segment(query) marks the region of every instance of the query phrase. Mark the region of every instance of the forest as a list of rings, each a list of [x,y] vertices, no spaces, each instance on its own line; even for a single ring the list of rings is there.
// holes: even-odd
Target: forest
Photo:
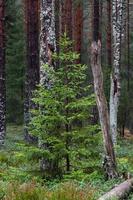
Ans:
[[[132,53],[133,49],[133,0],[0,0],[0,200],[120,200],[133,200],[133,93],[132,89],[133,83],[133,57]]]

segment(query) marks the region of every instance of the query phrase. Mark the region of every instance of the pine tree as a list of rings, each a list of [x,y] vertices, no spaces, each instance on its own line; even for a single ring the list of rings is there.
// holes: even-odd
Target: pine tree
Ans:
[[[6,129],[5,131],[6,123],[5,119],[6,111],[6,96],[5,79],[5,2],[4,0],[0,0],[0,146],[4,143],[5,135]]]
[[[61,6],[60,11],[61,9],[60,16],[61,14],[60,21],[60,25],[61,23],[60,30],[60,34],[64,34],[64,32],[66,32],[68,37],[72,40],[73,25],[72,20],[72,8],[73,8],[72,4],[72,0],[63,0],[65,1],[61,1],[61,5],[59,6]]]
[[[25,13],[26,33],[26,42],[27,48],[26,46],[27,58],[26,69],[25,88],[25,96],[24,109],[24,113],[25,133],[25,139],[28,141],[32,141],[30,142],[36,141],[36,138],[34,138],[30,137],[30,135],[27,130],[27,127],[30,121],[31,116],[30,115],[30,109],[34,108],[36,106],[32,101],[32,96],[33,92],[38,84],[39,84],[39,59],[39,8],[39,1],[37,0],[26,0],[25,3]]]

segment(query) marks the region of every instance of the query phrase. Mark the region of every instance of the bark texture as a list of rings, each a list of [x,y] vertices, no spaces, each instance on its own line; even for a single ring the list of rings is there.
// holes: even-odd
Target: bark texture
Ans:
[[[61,11],[61,16],[60,21],[61,19],[61,25],[60,30],[61,28],[60,32],[62,35],[65,31],[67,35],[71,40],[72,38],[72,32],[73,28],[72,25],[73,27],[72,20],[72,6],[73,8],[72,4],[72,0],[63,0],[65,1],[61,1],[61,9],[60,7]]]
[[[115,178],[117,176],[116,167],[115,155],[114,152],[113,145],[110,133],[110,131],[109,116],[107,103],[106,98],[104,93],[103,84],[103,76],[101,66],[101,42],[99,41],[97,42],[93,42],[91,48],[91,65],[93,74],[94,82],[94,86],[96,97],[97,106],[98,108],[100,121],[101,127],[103,134],[104,147],[105,151],[104,166],[105,173],[107,177],[107,179]]]
[[[5,29],[4,31],[5,23],[5,2],[4,0],[0,0],[0,146],[4,144],[5,135],[6,129],[5,121],[6,107],[6,96],[5,79]]]
[[[39,39],[39,0],[25,0],[25,16],[26,30],[26,34],[27,54],[27,62],[26,71],[25,90],[25,96],[24,109],[24,113],[25,133],[25,137],[27,141],[32,142],[36,139],[29,135],[27,127],[30,121],[31,116],[30,111],[31,109],[35,108],[36,105],[33,103],[32,99],[33,93],[35,89],[37,84],[39,84]]]
[[[99,29],[100,15],[99,4],[99,0],[94,0],[94,9],[93,13],[94,11],[93,16],[93,39],[94,41],[98,41],[99,37]]]
[[[123,23],[122,19],[123,11],[123,5],[124,7],[123,1],[125,0],[117,0],[119,1],[113,0],[112,3],[112,20],[113,42],[113,70],[111,76],[111,80],[110,99],[110,129],[112,136],[113,143],[116,144],[117,140],[117,118],[119,102],[120,92],[120,65],[121,47],[121,38]]]
[[[117,186],[107,193],[98,199],[99,200],[103,200],[118,199],[122,199],[126,197],[127,197],[127,196],[133,189],[133,179],[130,179],[126,181]]]
[[[55,1],[53,0],[41,0],[40,8],[41,12],[40,16],[41,22],[40,40],[40,83],[45,86],[48,87],[50,87],[50,82],[48,79],[48,77],[46,72],[44,69],[44,65],[47,65],[53,67],[54,63],[52,61],[52,53],[56,51],[56,45],[55,28]]]
[[[77,5],[74,5],[73,8],[73,34],[74,46],[74,50],[80,54],[81,52],[81,47],[82,37],[83,21],[83,10],[81,2]]]
[[[108,17],[107,32],[107,62],[109,67],[111,68],[112,66],[112,32],[111,29],[112,31],[111,20],[111,13],[112,13],[111,9],[112,11],[111,6],[112,8],[111,4],[111,0],[107,0],[107,13]]]
[[[40,84],[45,88],[49,88],[50,90],[51,84],[52,82],[51,77],[48,76],[46,69],[44,69],[45,64],[46,65],[54,70],[55,66],[55,64],[52,59],[52,52],[53,54],[56,50],[56,41],[55,31],[56,30],[58,34],[58,30],[56,29],[55,28],[55,11],[57,10],[57,0],[55,5],[55,0],[41,0],[40,9],[41,13],[40,14],[41,25],[40,36]],[[40,167],[44,172],[49,174],[53,176],[56,174],[56,171],[58,167],[58,161],[50,161],[49,159],[43,158],[40,161]],[[40,139],[39,140],[39,147],[42,148],[47,149],[49,148],[47,144],[43,141],[42,143]],[[58,16],[56,16],[57,20],[58,18]],[[56,9],[55,7],[56,4]]]

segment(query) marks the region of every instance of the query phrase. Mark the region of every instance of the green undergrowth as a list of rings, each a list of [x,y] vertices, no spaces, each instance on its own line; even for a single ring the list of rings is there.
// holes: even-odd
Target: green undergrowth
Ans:
[[[105,181],[102,169],[100,166],[102,166],[102,162],[99,156],[91,157],[89,161],[93,161],[94,165],[91,162],[89,168],[90,171],[85,171],[85,172],[81,169],[71,172],[73,173],[63,175],[61,178],[57,177],[57,178],[51,180],[45,179],[40,171],[37,157],[38,153],[33,146],[27,145],[24,143],[23,136],[23,130],[21,126],[10,125],[7,129],[7,137],[5,145],[0,151],[0,199],[7,200],[71,200],[97,200],[100,196],[114,187],[123,181],[123,177],[115,180]],[[133,174],[133,141],[124,139],[125,140],[120,140],[116,148],[117,152],[117,157],[118,167],[120,174],[126,174],[127,171]],[[128,199],[132,200],[133,198],[132,196]],[[95,149],[95,145],[91,148]],[[33,149],[34,155],[32,152]]]

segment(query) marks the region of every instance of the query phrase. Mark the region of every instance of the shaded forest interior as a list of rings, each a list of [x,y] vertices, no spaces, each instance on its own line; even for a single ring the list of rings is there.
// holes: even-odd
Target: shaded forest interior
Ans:
[[[7,200],[85,200],[125,199],[132,200],[133,196],[132,188],[133,184],[133,73],[133,57],[132,53],[133,49],[133,0],[127,0],[7,0],[0,0],[0,199]],[[121,193],[121,188],[124,188]]]

